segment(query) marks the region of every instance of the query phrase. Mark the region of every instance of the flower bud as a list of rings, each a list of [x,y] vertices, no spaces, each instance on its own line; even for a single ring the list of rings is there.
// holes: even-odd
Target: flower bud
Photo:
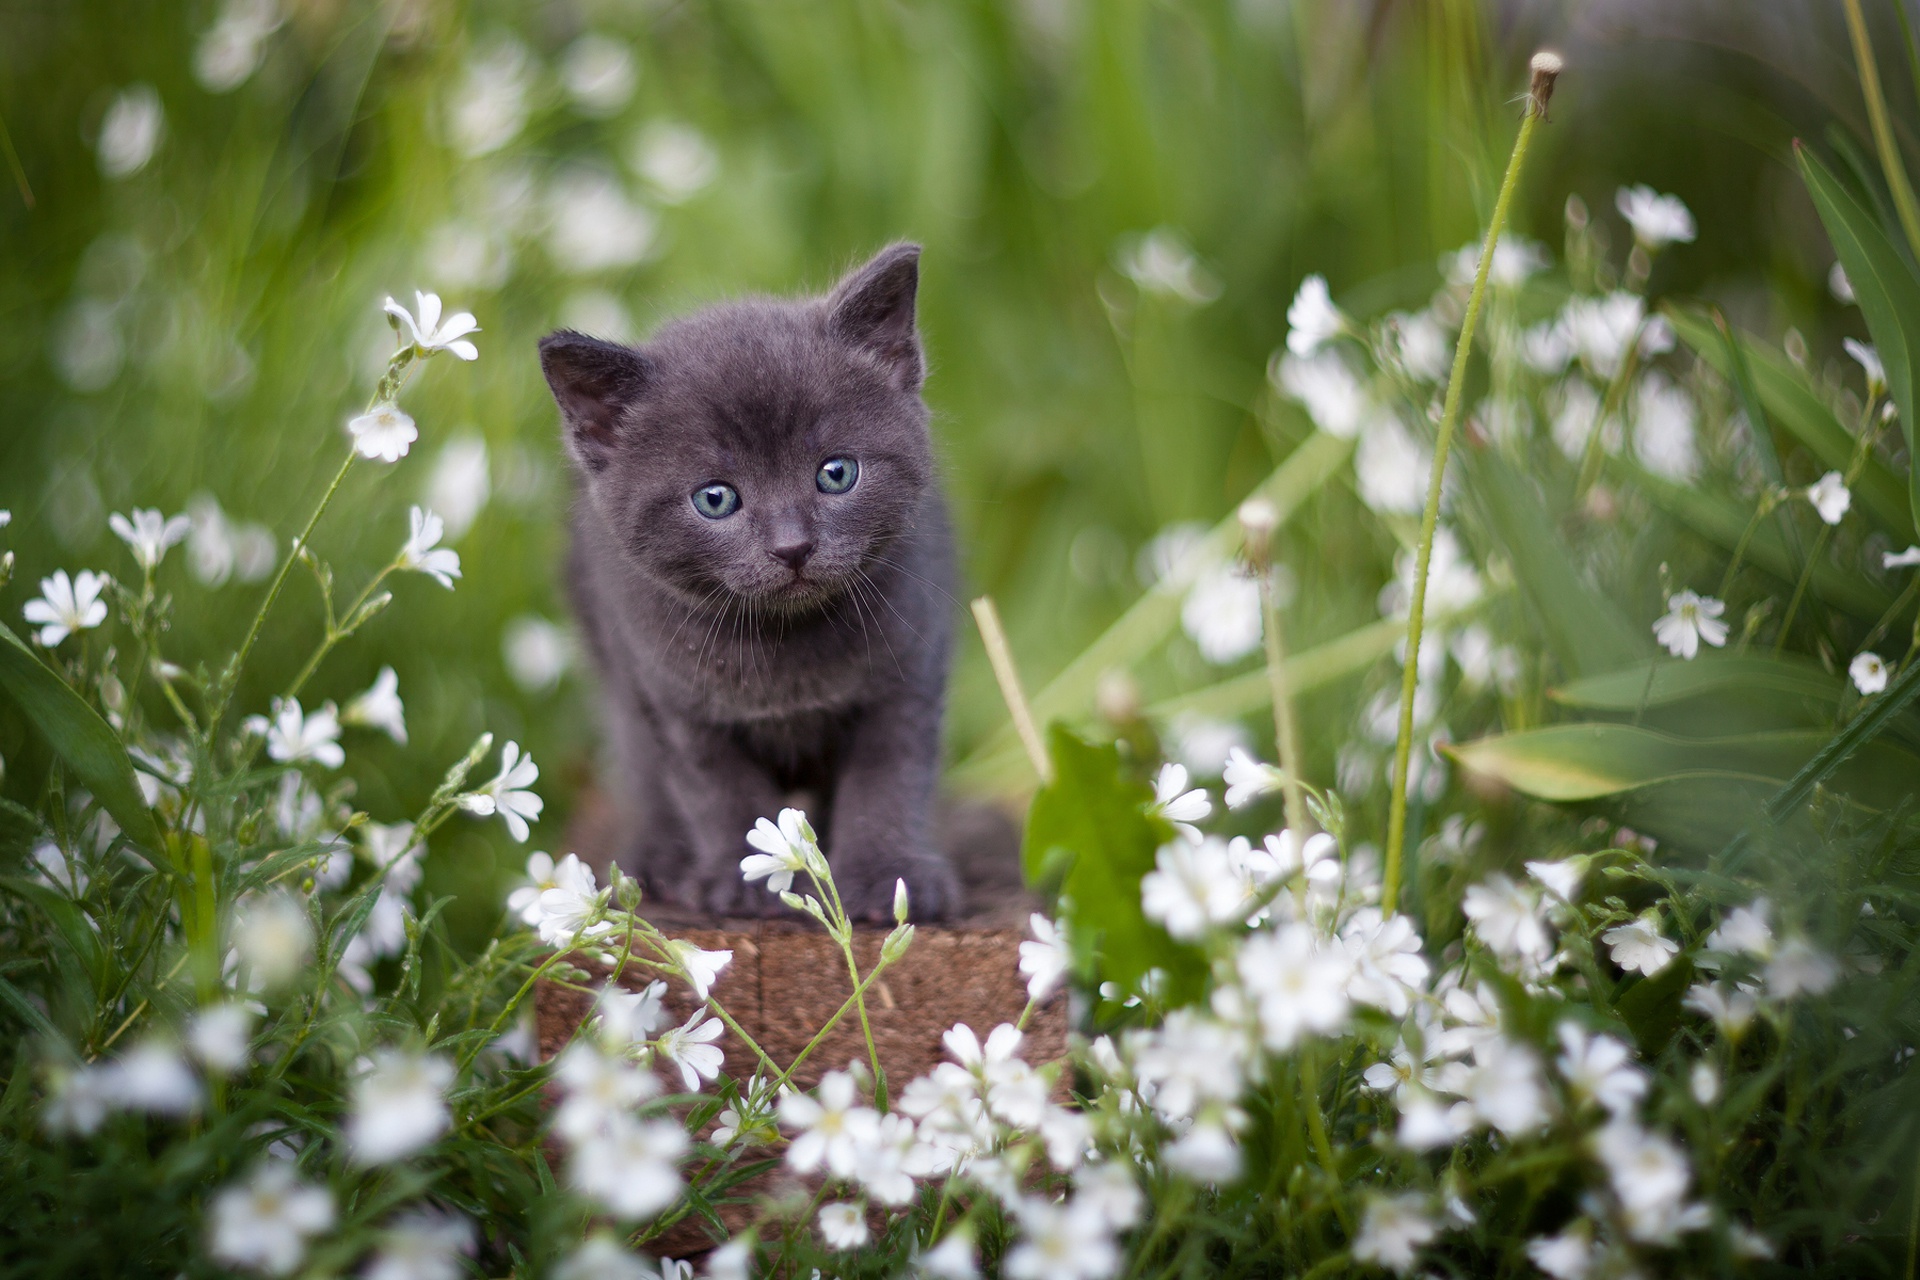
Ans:
[[[1103,672],[1096,683],[1094,703],[1097,714],[1110,725],[1117,727],[1132,725],[1140,720],[1142,713],[1142,700],[1138,684],[1125,669],[1114,668]]]
[[[1264,496],[1256,494],[1243,502],[1238,509],[1238,518],[1250,559],[1260,565],[1266,564],[1270,554],[1272,538],[1279,524],[1279,512],[1273,502]]]
[[[908,914],[909,906],[908,890],[903,878],[897,878],[893,899],[892,912],[896,924],[901,924],[905,922]]]
[[[1550,51],[1542,50],[1534,55],[1530,63],[1531,77],[1529,92],[1529,110],[1543,118],[1547,116],[1548,107],[1558,76],[1564,68],[1564,61],[1561,56]]]

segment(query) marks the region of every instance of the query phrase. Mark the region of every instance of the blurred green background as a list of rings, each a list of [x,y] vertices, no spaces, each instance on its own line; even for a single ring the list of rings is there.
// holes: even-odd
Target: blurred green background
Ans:
[[[1622,244],[1613,191],[1635,181],[1679,194],[1699,217],[1699,241],[1660,258],[1652,292],[1708,295],[1769,337],[1797,325],[1820,360],[1836,352],[1842,315],[1825,290],[1831,255],[1786,153],[1793,135],[1863,128],[1837,3],[1172,0],[821,0],[548,0],[514,5],[403,0],[197,0],[187,3],[8,0],[0,6],[0,102],[10,170],[0,188],[0,495],[22,570],[0,600],[10,626],[46,571],[130,568],[106,513],[217,500],[240,559],[220,586],[201,583],[183,551],[162,572],[176,599],[175,661],[212,661],[235,645],[260,596],[247,562],[287,536],[315,499],[392,343],[378,304],[426,288],[480,317],[478,364],[435,360],[404,396],[423,437],[399,466],[360,466],[316,544],[351,592],[405,537],[407,505],[424,499],[451,518],[466,575],[455,592],[408,577],[393,607],[322,669],[307,700],[350,697],[390,662],[409,710],[410,748],[359,734],[348,745],[358,804],[383,821],[403,818],[483,727],[532,748],[549,808],[534,845],[557,845],[595,754],[591,688],[577,668],[557,675],[565,469],[533,342],[560,323],[636,339],[664,316],[729,293],[815,289],[891,238],[925,243],[922,303],[937,439],[963,545],[967,590],[997,597],[1030,685],[1056,672],[1138,594],[1140,548],[1170,521],[1219,519],[1310,430],[1302,412],[1269,391],[1265,372],[1301,276],[1318,270],[1354,315],[1422,305],[1439,282],[1438,256],[1476,237],[1514,127],[1527,56],[1549,44],[1569,60],[1515,226],[1556,251],[1570,193]],[[1317,495],[1283,538],[1301,586],[1292,639],[1303,646],[1371,619],[1395,543],[1341,482]],[[462,893],[455,922],[483,929],[526,852],[473,823],[437,840],[429,887]],[[259,710],[310,649],[319,608],[312,581],[296,577],[242,696]],[[960,759],[1005,718],[976,641],[954,612],[964,643],[951,701],[951,755]],[[1310,750],[1322,777],[1361,693],[1357,686],[1320,694],[1307,706]],[[1155,693],[1215,678],[1182,640],[1138,677]],[[1904,67],[1885,63],[1890,98],[1911,94]]]

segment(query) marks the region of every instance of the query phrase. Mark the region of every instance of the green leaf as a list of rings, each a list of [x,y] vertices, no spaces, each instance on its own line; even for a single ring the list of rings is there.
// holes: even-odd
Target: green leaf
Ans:
[[[1827,744],[1831,735],[1819,731],[1789,730],[1717,738],[1685,739],[1626,724],[1598,723],[1559,725],[1491,737],[1446,749],[1448,754],[1470,770],[1498,780],[1528,796],[1555,802],[1579,802],[1614,796],[1654,784],[1696,778],[1767,781],[1788,779]],[[1864,800],[1878,801],[1911,789],[1911,777],[1920,776],[1920,760],[1897,748],[1882,745],[1872,759],[1863,759],[1853,778]]]
[[[1747,694],[1761,691],[1816,700],[1836,707],[1843,692],[1843,681],[1807,659],[1758,655],[1703,655],[1692,661],[1663,661],[1653,664],[1649,681],[1649,663],[1576,680],[1550,692],[1551,699],[1566,706],[1618,712],[1630,712],[1728,692]]]
[[[151,851],[160,850],[160,833],[139,789],[128,753],[111,727],[50,667],[5,625],[0,623],[0,685],[41,732],[72,773],[102,805],[127,838]]]
[[[38,817],[28,810],[10,801],[0,798],[0,859],[9,860],[28,853],[44,828]]]
[[[1920,693],[1920,660],[1910,663],[1888,688],[1868,702],[1863,710],[1839,733],[1833,736],[1789,781],[1767,806],[1769,820],[1780,822],[1793,813],[1811,794],[1814,788],[1832,777],[1857,752],[1871,744]],[[1920,778],[1920,771],[1908,776]]]
[[[1693,979],[1694,971],[1691,962],[1683,956],[1675,959],[1651,976],[1645,977],[1627,988],[1615,1001],[1615,1010],[1631,1030],[1644,1057],[1654,1059],[1663,1051],[1679,1024],[1683,998]]]
[[[1732,334],[1739,363],[1729,353],[1729,343],[1703,309],[1668,307],[1663,310],[1681,340],[1738,387],[1743,364],[1753,392],[1773,419],[1828,469],[1847,471],[1858,443],[1802,371],[1777,352],[1746,335]],[[1904,482],[1876,458],[1870,458],[1850,488],[1861,508],[1902,543],[1916,539],[1914,518]]]
[[[1153,799],[1151,788],[1127,776],[1115,746],[1092,744],[1057,722],[1049,727],[1049,749],[1055,780],[1037,793],[1029,812],[1023,846],[1023,868],[1035,884],[1044,869],[1066,857],[1071,858],[1061,890],[1067,906],[1069,936],[1083,963],[1097,963],[1101,976],[1133,991],[1149,968],[1163,968],[1179,990],[1193,987],[1200,971],[1198,956],[1176,945],[1164,931],[1146,919],[1141,906],[1140,881],[1154,866],[1156,850],[1174,834],[1147,811]]]
[[[1909,505],[1915,523],[1920,525],[1920,439],[1916,439],[1914,387],[1916,344],[1920,344],[1920,281],[1869,211],[1863,208],[1809,149],[1796,143],[1795,156],[1823,223],[1846,272],[1885,371],[1890,396],[1897,407],[1910,458]]]
[[[1474,477],[1472,489],[1503,552],[1509,557],[1518,581],[1533,604],[1552,653],[1568,671],[1576,675],[1620,668],[1650,652],[1652,635],[1635,629],[1608,598],[1592,586],[1572,559],[1531,481],[1492,449],[1464,450],[1460,455]]]

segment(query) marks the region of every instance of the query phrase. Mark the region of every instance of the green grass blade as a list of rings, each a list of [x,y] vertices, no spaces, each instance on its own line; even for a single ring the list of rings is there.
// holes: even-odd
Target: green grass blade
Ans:
[[[1828,779],[1855,753],[1878,737],[1920,694],[1920,661],[1910,663],[1888,688],[1868,703],[1864,711],[1822,747],[1767,804],[1767,817],[1776,824],[1788,817],[1811,795],[1814,788]]]

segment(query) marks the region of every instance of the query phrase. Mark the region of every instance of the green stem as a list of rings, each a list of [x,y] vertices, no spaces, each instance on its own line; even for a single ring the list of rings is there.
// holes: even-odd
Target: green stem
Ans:
[[[1530,108],[1522,121],[1490,221],[1459,336],[1436,441],[1409,605],[1408,638],[1401,701],[1381,906],[1389,916],[1397,911],[1407,810],[1414,709],[1428,576],[1438,519],[1442,483],[1452,439],[1460,415],[1471,348],[1493,257],[1540,113]]]
[[[1308,820],[1300,778],[1300,755],[1296,720],[1291,692],[1285,670],[1285,652],[1281,617],[1275,596],[1272,565],[1258,563],[1260,595],[1263,613],[1266,666],[1271,687],[1277,751],[1284,775],[1282,786],[1287,826],[1303,841],[1308,833]]]
[[[1626,389],[1637,367],[1639,347],[1644,325],[1636,327],[1621,358],[1621,364],[1610,384],[1589,434],[1575,486],[1575,497],[1584,495],[1598,479],[1604,454],[1603,433],[1606,424],[1620,414]]]
[[[1913,251],[1920,255],[1920,208],[1908,180],[1894,139],[1865,20],[1858,0],[1845,0],[1846,16],[1859,79],[1878,155],[1904,231]]]
[[[326,633],[319,645],[290,685],[285,696],[295,698],[334,647],[351,635],[354,628],[343,629],[337,625],[338,619],[329,616]],[[353,620],[375,591],[398,567],[396,562],[385,567],[368,584],[340,617],[348,621]]]
[[[1729,598],[1729,593],[1748,546],[1759,525],[1779,503],[1778,490],[1769,490],[1762,497],[1754,513],[1737,542],[1731,559],[1725,572],[1717,595],[1723,602]]]

